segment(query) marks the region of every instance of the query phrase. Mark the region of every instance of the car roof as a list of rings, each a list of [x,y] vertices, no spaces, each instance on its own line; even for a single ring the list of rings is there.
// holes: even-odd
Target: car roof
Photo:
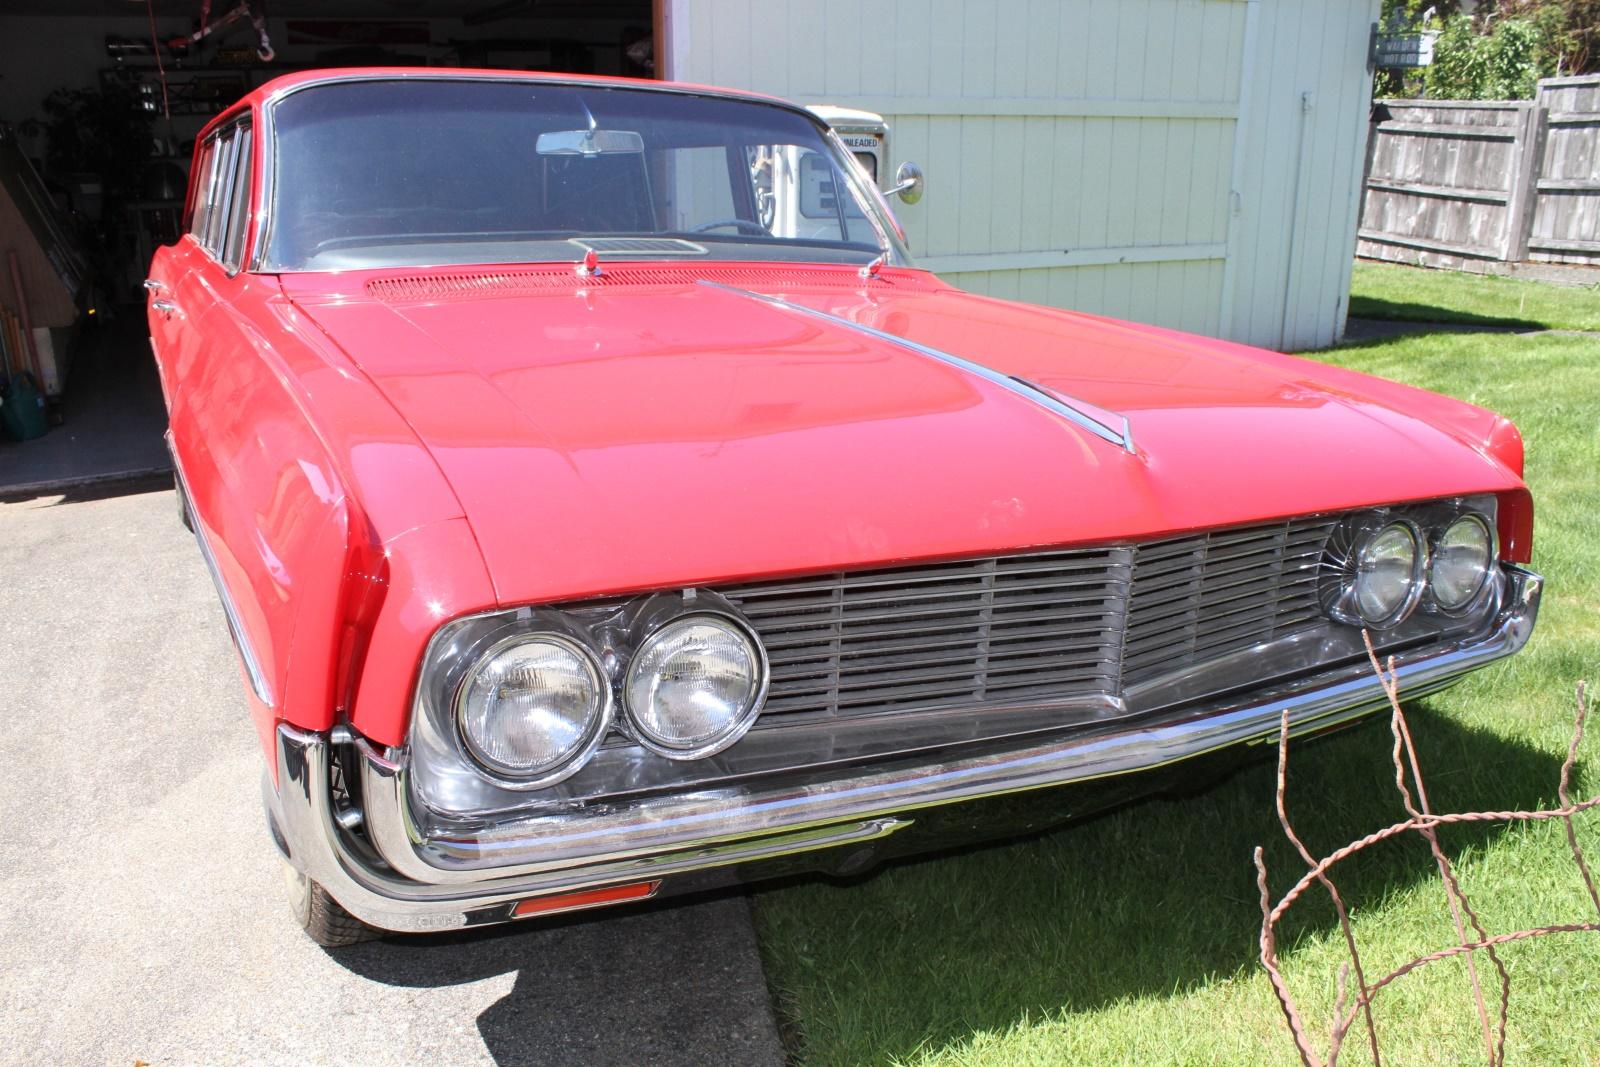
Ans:
[[[524,81],[537,84],[580,84],[604,87],[740,98],[756,102],[780,105],[792,110],[804,111],[790,101],[761,93],[681,82],[609,76],[479,68],[425,67],[394,66],[309,69],[279,76],[252,90],[209,122],[196,139],[204,138],[215,127],[234,119],[245,109],[260,110],[285,94],[313,85],[378,80],[445,80]]]

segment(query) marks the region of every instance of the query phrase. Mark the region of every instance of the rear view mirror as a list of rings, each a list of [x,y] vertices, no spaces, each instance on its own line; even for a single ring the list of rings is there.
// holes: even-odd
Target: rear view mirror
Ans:
[[[925,188],[925,178],[919,166],[910,162],[904,162],[898,167],[895,177],[896,183],[888,192],[899,197],[903,202],[909,205],[915,204],[922,198]]]
[[[590,157],[619,154],[642,154],[644,150],[643,137],[637,132],[629,130],[589,129],[585,130],[552,131],[539,134],[536,143],[536,153],[542,156],[579,156]]]

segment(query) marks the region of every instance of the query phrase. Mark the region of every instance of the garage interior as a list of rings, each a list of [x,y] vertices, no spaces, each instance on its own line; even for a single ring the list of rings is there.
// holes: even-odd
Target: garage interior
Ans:
[[[153,249],[179,236],[187,173],[195,137],[210,119],[245,93],[281,74],[304,69],[383,65],[473,67],[652,77],[660,7],[651,0],[466,0],[0,0],[0,494],[27,494],[66,485],[160,474],[170,469],[163,442],[165,412],[148,347],[142,284]]]

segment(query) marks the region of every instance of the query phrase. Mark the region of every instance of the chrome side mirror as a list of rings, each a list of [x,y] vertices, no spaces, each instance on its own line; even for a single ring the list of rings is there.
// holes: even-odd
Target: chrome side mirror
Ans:
[[[895,184],[888,192],[899,197],[903,202],[909,205],[916,204],[922,197],[925,190],[925,178],[919,166],[911,162],[903,162],[896,171]]]

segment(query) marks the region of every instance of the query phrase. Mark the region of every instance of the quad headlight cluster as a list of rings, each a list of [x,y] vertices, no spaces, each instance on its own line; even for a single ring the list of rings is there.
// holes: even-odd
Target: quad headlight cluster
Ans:
[[[1496,546],[1492,513],[1463,505],[1396,512],[1375,512],[1352,517],[1337,530],[1329,545],[1329,579],[1323,583],[1323,601],[1330,615],[1340,621],[1373,629],[1388,629],[1408,619],[1417,608],[1450,616],[1465,614],[1483,603],[1495,577]]]
[[[760,713],[768,683],[768,662],[757,634],[727,602],[712,594],[659,594],[605,616],[528,609],[509,616],[457,647],[458,662],[470,661],[450,687],[449,708],[462,748],[490,776],[517,789],[551,785],[577,772],[599,748],[613,725],[653,753],[683,761],[711,756],[739,740]]]

